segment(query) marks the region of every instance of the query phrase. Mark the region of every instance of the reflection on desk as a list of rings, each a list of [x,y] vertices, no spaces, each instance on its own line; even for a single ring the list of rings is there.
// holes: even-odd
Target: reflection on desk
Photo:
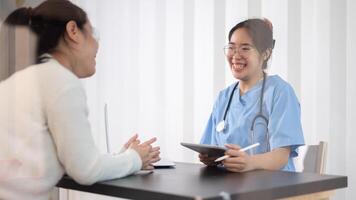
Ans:
[[[156,169],[152,174],[138,175],[133,175],[125,178],[97,183],[91,186],[84,186],[79,184],[74,181],[70,177],[66,176],[58,183],[58,187],[118,197],[133,199],[165,199],[174,200],[197,199],[201,200],[208,199],[262,199],[266,200],[270,199],[287,198],[302,195],[315,195],[320,193],[331,194],[328,191],[347,187],[347,176],[322,175],[309,173],[301,173],[277,171],[268,171],[264,170],[241,173],[235,173],[229,172],[221,168],[207,167],[199,164],[181,163],[176,163],[176,167],[167,169]]]

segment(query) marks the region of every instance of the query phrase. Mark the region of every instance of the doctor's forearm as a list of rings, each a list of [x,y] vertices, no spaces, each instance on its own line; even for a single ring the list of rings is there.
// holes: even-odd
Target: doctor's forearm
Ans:
[[[251,157],[251,162],[253,166],[253,169],[257,169],[274,170],[278,170],[282,168],[283,166],[287,164],[290,152],[290,148],[277,148],[270,152],[269,152],[262,154],[255,155]]]

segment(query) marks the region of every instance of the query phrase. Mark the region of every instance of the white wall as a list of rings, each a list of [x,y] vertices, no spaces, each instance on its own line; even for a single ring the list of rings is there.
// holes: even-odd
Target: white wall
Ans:
[[[356,139],[355,129],[356,109],[356,81],[355,77],[356,71],[355,65],[356,67],[356,20],[355,22],[356,16],[356,2],[352,0],[347,0],[347,7],[346,14],[347,12],[346,25],[347,34],[346,39],[346,98],[344,100],[346,108],[346,128],[345,135],[341,138],[346,141],[345,146],[340,146],[346,156],[345,162],[340,164],[346,167],[346,172],[343,173],[348,175],[348,181],[349,187],[346,192],[346,199],[356,199],[356,158],[356,147],[355,143]]]
[[[109,104],[110,142],[112,150],[118,149],[128,137],[137,131],[144,139],[154,136],[159,137],[159,144],[162,148],[162,156],[173,160],[193,162],[197,160],[196,155],[178,145],[182,141],[195,142],[199,141],[218,91],[234,81],[225,62],[222,48],[226,42],[226,37],[230,28],[238,22],[249,17],[265,16],[273,22],[276,44],[269,73],[278,74],[292,84],[301,102],[304,133],[307,144],[314,144],[321,140],[329,142],[327,166],[327,173],[345,175],[349,178],[349,189],[338,190],[333,199],[356,199],[356,154],[356,136],[353,125],[356,119],[356,82],[354,78],[356,62],[356,3],[352,0],[218,0],[115,0],[95,1],[77,0],[76,2],[88,11],[93,24],[100,32],[100,48],[97,60],[97,75],[84,81],[87,89],[91,113],[90,117],[93,127],[95,140],[102,151],[106,151],[103,117],[103,110],[105,102]],[[80,199],[80,195],[71,194],[75,199]]]

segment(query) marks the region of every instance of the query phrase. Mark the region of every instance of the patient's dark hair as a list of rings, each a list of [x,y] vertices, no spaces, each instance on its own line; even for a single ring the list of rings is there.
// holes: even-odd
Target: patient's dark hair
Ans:
[[[11,13],[4,22],[9,25],[17,25],[28,26],[34,32],[37,37],[37,48],[36,53],[37,63],[41,62],[40,56],[45,53],[52,53],[56,48],[61,37],[63,37],[66,29],[66,24],[71,20],[75,21],[78,27],[83,30],[84,25],[87,21],[87,15],[85,11],[67,0],[47,0],[38,6],[34,8],[29,7],[27,8],[23,7],[16,10]]]
[[[253,19],[249,19],[241,22],[234,26],[230,31],[228,37],[230,43],[230,41],[232,36],[235,31],[240,28],[245,28],[247,31],[259,53],[262,53],[269,49],[273,50],[275,42],[273,38],[273,28],[272,24],[269,20],[265,19],[260,19],[257,18]],[[265,69],[267,68],[267,61],[268,61],[270,57],[268,57],[264,62],[262,67]]]

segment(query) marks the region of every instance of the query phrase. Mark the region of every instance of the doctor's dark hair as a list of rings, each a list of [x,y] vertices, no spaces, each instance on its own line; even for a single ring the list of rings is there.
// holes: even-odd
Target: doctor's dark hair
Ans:
[[[273,38],[273,27],[271,22],[267,19],[261,19],[256,18],[252,19],[249,19],[241,22],[234,26],[230,31],[228,37],[230,43],[231,38],[233,34],[237,29],[244,28],[246,29],[250,37],[252,38],[253,44],[256,48],[260,54],[264,52],[268,49],[271,49],[271,53],[269,57],[264,61],[262,68],[265,69],[267,68],[267,63],[272,53],[275,44],[275,40]]]
[[[34,8],[29,7],[27,8],[23,7],[16,10],[11,13],[4,22],[9,25],[15,26],[16,25],[25,26],[29,26],[30,30],[35,33],[37,37],[36,62],[38,63],[42,62],[40,56],[45,53],[52,53],[57,46],[61,37],[63,37],[66,29],[66,24],[71,20],[75,21],[79,29],[83,30],[84,25],[87,21],[87,15],[85,11],[72,3],[68,0],[47,0],[42,3],[38,6]]]

